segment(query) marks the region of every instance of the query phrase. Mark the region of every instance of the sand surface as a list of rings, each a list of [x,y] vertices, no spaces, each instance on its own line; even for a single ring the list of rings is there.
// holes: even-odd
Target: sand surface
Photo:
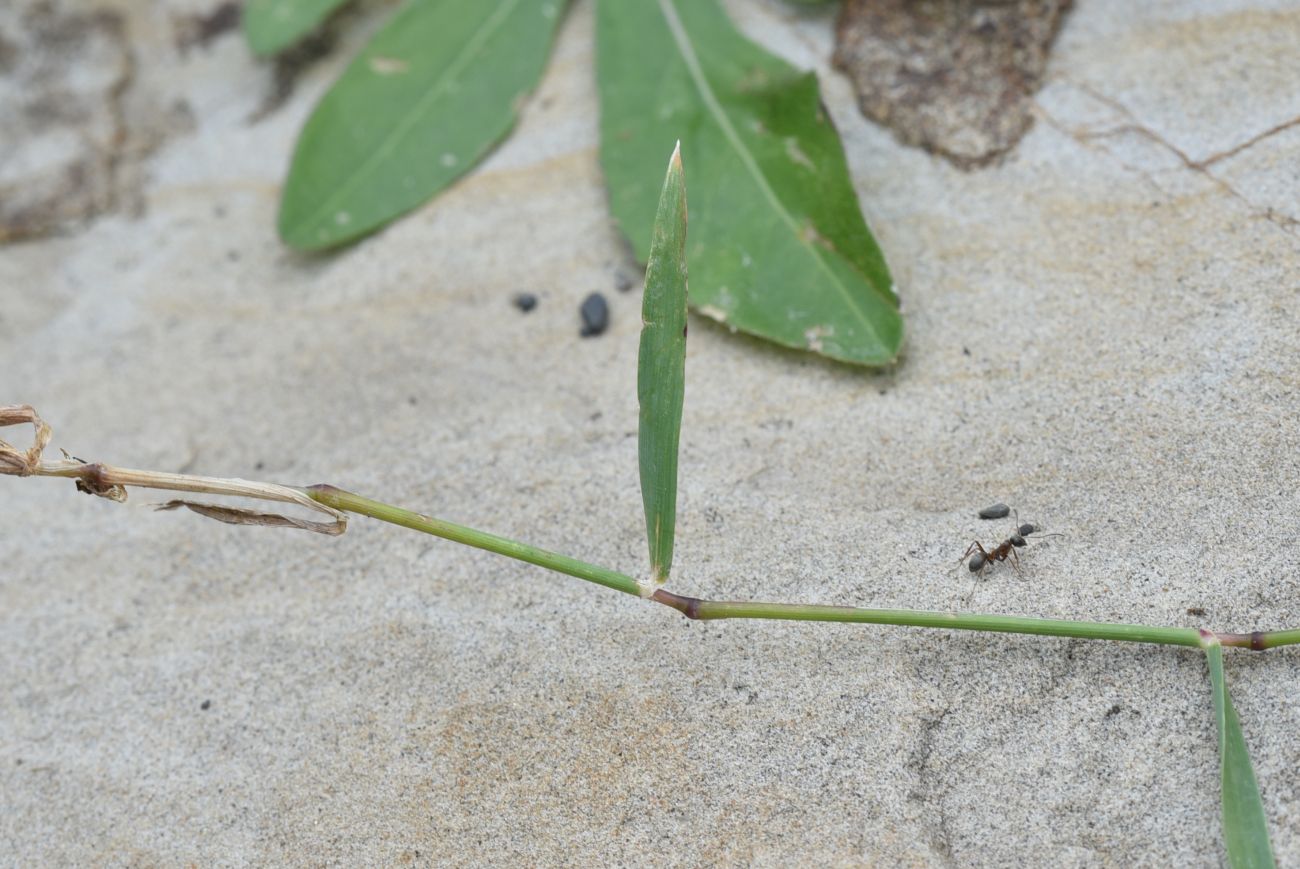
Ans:
[[[1213,865],[1222,861],[1214,721],[1204,656],[1194,650],[860,626],[687,621],[670,610],[526,565],[357,517],[342,538],[227,526],[182,513],[152,513],[150,492],[119,505],[77,494],[68,482],[0,478],[0,863],[12,865],[795,865]],[[748,34],[820,76],[867,215],[893,267],[907,318],[907,347],[895,369],[875,374],[783,350],[691,317],[674,591],[709,597],[942,609],[960,606],[972,583],[955,561],[971,539],[1000,540],[1011,524],[977,521],[976,509],[1000,500],[1061,536],[1028,547],[1019,575],[1001,565],[979,581],[968,606],[986,612],[1239,630],[1300,627],[1300,4],[1235,1],[1149,4],[1080,0],[1062,28],[1031,131],[1005,164],[968,174],[899,142],[859,116],[848,81],[829,69],[832,15],[767,0],[727,3]],[[33,403],[55,427],[55,447],[114,465],[341,487],[640,575],[647,568],[634,436],[639,291],[614,288],[630,257],[609,218],[598,160],[592,2],[573,4],[549,67],[514,136],[447,194],[371,239],[330,258],[288,253],[273,233],[278,191],[298,126],[383,11],[364,7],[333,52],[303,73],[288,100],[253,123],[274,83],[234,32],[181,49],[176,22],[206,3],[117,3],[136,64],[120,108],[137,150],[121,156],[126,190],[107,214],[60,234],[0,247],[0,403]],[[1229,653],[1227,675],[1253,753],[1279,863],[1300,864],[1300,652]],[[610,298],[613,325],[603,337],[579,339],[578,304],[593,290]],[[521,290],[541,299],[527,316],[510,305]]]

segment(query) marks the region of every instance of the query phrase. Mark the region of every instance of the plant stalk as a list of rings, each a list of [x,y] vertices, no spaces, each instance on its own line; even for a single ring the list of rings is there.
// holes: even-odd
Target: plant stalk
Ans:
[[[1261,651],[1288,645],[1300,644],[1300,629],[1290,629],[1273,631],[1256,631],[1249,633],[1214,633],[1213,636],[1225,647],[1245,648],[1257,651]]]
[[[303,490],[307,496],[320,503],[341,511],[356,513],[547,568],[635,596],[648,596],[634,578],[625,574],[503,537],[434,518],[360,496],[327,484],[316,484]]]
[[[661,588],[648,597],[693,619],[706,620],[734,618],[876,624],[1063,637],[1197,647],[1204,645],[1200,629],[1075,621],[1012,616],[895,609],[874,609],[840,606],[754,602],[712,601],[679,595]],[[541,566],[629,594],[646,597],[643,587],[631,576],[496,535],[486,533],[369,499],[325,483],[303,489],[308,497],[336,510],[357,513]],[[1261,650],[1300,642],[1300,629],[1246,634],[1210,634],[1226,646]]]
[[[735,618],[878,624],[1066,637],[1200,647],[1201,632],[1195,628],[1162,627],[1131,624],[1098,623],[1012,616],[888,609],[874,609],[840,606],[703,600],[682,596],[660,589],[654,594],[653,599],[680,611],[689,618],[704,620]]]
[[[1213,639],[1223,646],[1259,651],[1300,643],[1300,629],[1238,633],[1218,633],[1189,628],[1086,622],[998,615],[763,602],[713,601],[680,595],[637,582],[632,576],[490,533],[483,532],[364,497],[324,483],[303,489],[248,481],[133,470],[77,460],[42,462],[39,457],[43,439],[38,436],[37,446],[28,457],[5,444],[7,464],[0,464],[0,474],[75,478],[83,491],[117,500],[125,499],[125,486],[251,497],[263,500],[319,505],[338,519],[333,523],[314,523],[184,502],[186,506],[220,520],[237,524],[286,524],[337,534],[345,527],[343,512],[356,513],[530,563],[635,596],[645,597],[682,612],[689,619],[711,620],[733,618],[875,624],[1064,637],[1198,647]]]

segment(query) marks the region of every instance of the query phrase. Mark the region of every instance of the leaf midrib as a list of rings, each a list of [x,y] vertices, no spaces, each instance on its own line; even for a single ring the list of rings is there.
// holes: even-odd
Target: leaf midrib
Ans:
[[[679,52],[707,110],[741,160],[751,178],[774,210],[838,291],[847,305],[857,316],[879,346],[886,346],[874,324],[861,307],[854,296],[829,267],[820,253],[803,238],[797,223],[768,183],[751,152],[740,138],[713,91],[704,73],[690,37],[682,23],[673,0],[658,0],[661,11]],[[864,277],[864,281],[875,293],[875,289]]]
[[[475,33],[462,50],[437,78],[434,83],[399,123],[391,128],[391,132],[351,176],[346,179],[302,224],[308,232],[351,195],[366,176],[391,155],[398,141],[404,137],[424,114],[430,105],[442,96],[447,86],[469,62],[481,47],[499,28],[504,20],[523,0],[507,0],[497,10]],[[366,53],[357,59],[358,65],[364,62]]]

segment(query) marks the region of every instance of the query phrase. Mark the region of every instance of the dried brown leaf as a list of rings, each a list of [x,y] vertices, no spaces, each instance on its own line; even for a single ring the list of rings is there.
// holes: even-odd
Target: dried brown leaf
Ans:
[[[346,530],[346,519],[340,514],[331,522],[317,522],[271,513],[267,513],[241,508],[189,501],[178,498],[155,507],[160,511],[174,510],[180,508],[186,508],[198,514],[227,524],[257,526],[295,528],[333,536],[341,534]]]
[[[0,427],[25,424],[30,424],[36,429],[32,447],[25,451],[21,451],[4,440],[0,440],[0,473],[15,474],[19,476],[29,476],[35,473],[40,464],[42,454],[51,439],[52,431],[49,425],[45,423],[30,405],[0,406]]]

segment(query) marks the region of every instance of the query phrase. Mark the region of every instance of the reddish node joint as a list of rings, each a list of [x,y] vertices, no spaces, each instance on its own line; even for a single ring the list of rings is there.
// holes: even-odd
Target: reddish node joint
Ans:
[[[1203,637],[1215,636],[1224,647],[1246,648],[1255,651],[1264,651],[1268,649],[1268,632],[1262,631],[1254,631],[1250,633],[1219,633],[1209,632],[1202,629],[1200,632]]]
[[[699,608],[702,601],[697,598],[680,595],[670,592],[665,589],[658,589],[652,594],[651,599],[675,609],[682,613],[687,619],[696,620],[700,618]]]

